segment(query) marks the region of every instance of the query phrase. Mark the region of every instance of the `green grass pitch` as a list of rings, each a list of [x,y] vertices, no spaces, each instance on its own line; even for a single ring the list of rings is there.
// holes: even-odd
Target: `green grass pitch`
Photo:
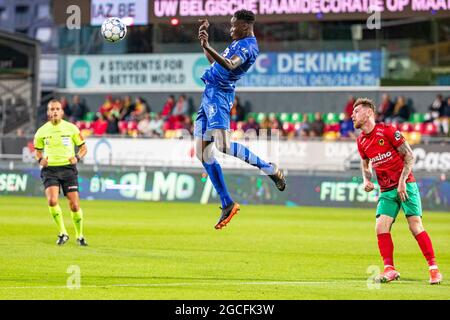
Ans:
[[[450,299],[450,293],[450,257],[450,214],[424,212],[424,224],[433,241],[438,263],[444,275],[444,282],[437,286],[429,286],[427,265],[414,238],[410,235],[404,216],[399,217],[393,228],[396,265],[402,276],[400,281],[373,287],[369,279],[371,266],[381,266],[374,230],[374,210],[243,205],[239,213],[225,229],[218,231],[213,228],[219,214],[218,205],[173,203],[95,201],[82,201],[85,217],[85,235],[90,247],[76,247],[67,201],[60,201],[71,240],[61,248],[56,245],[56,227],[47,210],[46,200],[42,198],[24,198],[0,196],[0,299],[297,299]],[[80,288],[66,287],[67,282],[75,284],[79,269]]]

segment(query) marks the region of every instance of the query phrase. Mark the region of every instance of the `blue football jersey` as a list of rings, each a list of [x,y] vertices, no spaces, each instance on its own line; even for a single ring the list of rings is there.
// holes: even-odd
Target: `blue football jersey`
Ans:
[[[205,84],[209,84],[216,87],[226,90],[235,90],[235,83],[245,74],[255,61],[259,52],[257,41],[253,35],[242,39],[233,41],[221,55],[228,59],[235,55],[240,57],[242,64],[234,70],[228,70],[224,68],[216,62],[213,62],[211,66],[207,69],[201,78]]]

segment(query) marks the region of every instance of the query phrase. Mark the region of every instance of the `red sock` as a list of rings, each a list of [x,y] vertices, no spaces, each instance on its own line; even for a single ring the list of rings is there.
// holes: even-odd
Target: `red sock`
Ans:
[[[429,236],[426,231],[424,231],[419,234],[415,236],[416,239],[418,243],[423,254],[427,261],[429,266],[435,266],[436,264],[434,252],[431,240]]]
[[[390,233],[383,233],[377,235],[378,240],[378,244],[381,256],[382,256],[385,267],[388,266],[394,266],[393,259],[393,255],[394,247],[392,239]]]

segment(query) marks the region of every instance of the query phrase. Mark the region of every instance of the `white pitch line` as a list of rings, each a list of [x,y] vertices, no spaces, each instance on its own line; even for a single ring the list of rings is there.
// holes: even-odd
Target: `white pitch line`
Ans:
[[[126,287],[161,287],[194,286],[240,285],[288,285],[299,286],[303,285],[340,284],[356,283],[367,284],[367,280],[346,280],[344,281],[292,281],[294,282],[285,281],[246,282],[233,281],[227,282],[208,282],[198,283],[194,282],[184,283],[161,283],[139,284],[122,284],[100,285],[81,285],[80,288],[103,288]],[[0,290],[5,289],[5,290],[10,289],[67,289],[67,286],[7,286],[9,287],[0,286]],[[407,283],[416,282],[418,281],[401,280],[396,283]]]

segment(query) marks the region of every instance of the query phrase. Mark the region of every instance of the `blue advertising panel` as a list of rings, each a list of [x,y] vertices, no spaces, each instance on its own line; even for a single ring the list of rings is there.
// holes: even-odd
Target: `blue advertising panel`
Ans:
[[[375,86],[379,85],[382,69],[382,56],[381,51],[333,51],[331,52],[303,52],[261,53],[254,65],[246,76],[239,81],[238,86],[243,87],[308,87],[337,86]]]

